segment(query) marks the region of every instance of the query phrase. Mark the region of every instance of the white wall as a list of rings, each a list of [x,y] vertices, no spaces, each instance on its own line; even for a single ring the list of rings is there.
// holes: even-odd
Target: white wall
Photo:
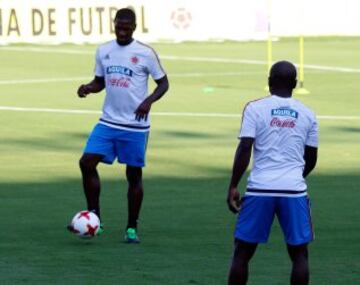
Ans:
[[[166,40],[171,41],[194,40],[221,40],[225,39],[236,40],[265,39],[267,35],[269,19],[271,19],[271,33],[276,36],[312,35],[360,35],[360,0],[354,0],[123,0],[0,0],[0,44],[20,42],[41,43],[55,43],[66,42],[79,43],[88,42],[97,43],[112,39],[112,19],[117,9],[130,5],[135,9],[138,19],[138,26],[135,36],[143,41],[153,41]]]

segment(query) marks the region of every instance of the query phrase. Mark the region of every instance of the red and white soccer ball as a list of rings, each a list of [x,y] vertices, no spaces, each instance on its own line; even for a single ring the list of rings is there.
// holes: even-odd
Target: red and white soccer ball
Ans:
[[[100,226],[100,221],[98,217],[95,213],[85,210],[86,211],[81,211],[76,214],[73,218],[71,222],[71,227],[72,227],[71,231],[78,236],[84,238],[91,238],[95,236],[99,230]]]

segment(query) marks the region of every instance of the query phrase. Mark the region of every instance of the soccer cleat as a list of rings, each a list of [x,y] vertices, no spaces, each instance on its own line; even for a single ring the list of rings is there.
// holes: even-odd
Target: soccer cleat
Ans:
[[[136,244],[141,242],[140,241],[137,234],[137,230],[134,228],[129,228],[126,230],[125,239],[125,243],[132,243]]]
[[[104,226],[101,222],[98,232],[97,231],[96,236],[99,236],[103,234],[104,232]]]

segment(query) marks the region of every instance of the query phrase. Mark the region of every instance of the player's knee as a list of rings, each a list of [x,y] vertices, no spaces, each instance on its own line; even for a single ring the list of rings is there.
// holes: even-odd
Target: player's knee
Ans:
[[[307,255],[303,254],[297,254],[295,255],[290,255],[290,260],[291,258],[292,263],[297,264],[306,264],[308,263],[308,259]]]
[[[81,170],[84,171],[90,171],[96,169],[96,167],[97,163],[93,161],[93,160],[88,157],[84,156],[82,156],[79,161],[79,165]]]
[[[305,243],[304,245],[294,246],[288,245],[288,251],[291,261],[294,262],[298,263],[299,262],[304,263],[304,262],[306,263],[308,259],[308,251],[307,246]]]
[[[245,267],[248,266],[250,260],[246,258],[243,256],[234,254],[232,262],[232,267],[237,268],[241,267]]]
[[[135,188],[141,188],[142,184],[142,168],[140,167],[134,167],[128,166],[126,170],[126,176],[130,187]]]
[[[251,243],[240,240],[236,240],[235,245],[234,256],[234,260],[242,264],[246,264],[250,261],[256,250],[257,246],[257,244],[255,243]]]

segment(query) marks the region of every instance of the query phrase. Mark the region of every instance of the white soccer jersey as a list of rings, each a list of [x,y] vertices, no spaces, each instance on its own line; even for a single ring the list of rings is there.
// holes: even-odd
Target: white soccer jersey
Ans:
[[[318,134],[316,116],[312,111],[300,102],[292,98],[284,98],[274,95],[259,100],[248,103],[245,108],[243,113],[242,124],[239,138],[246,137],[254,138],[253,157],[253,166],[249,175],[246,195],[271,196],[286,196],[297,197],[306,195],[306,184],[302,175],[305,163],[303,158],[305,145],[316,147],[318,146]]]
[[[97,50],[96,57],[95,76],[104,77],[106,89],[106,95],[103,106],[103,111],[99,122],[111,127],[133,131],[148,131],[150,127],[150,119],[137,121],[134,113],[137,108],[148,95],[148,79],[150,74],[154,80],[160,79],[166,75],[161,65],[158,57],[155,51],[150,47],[138,41],[134,40],[128,45],[124,46],[117,44],[116,39],[100,46]]]

